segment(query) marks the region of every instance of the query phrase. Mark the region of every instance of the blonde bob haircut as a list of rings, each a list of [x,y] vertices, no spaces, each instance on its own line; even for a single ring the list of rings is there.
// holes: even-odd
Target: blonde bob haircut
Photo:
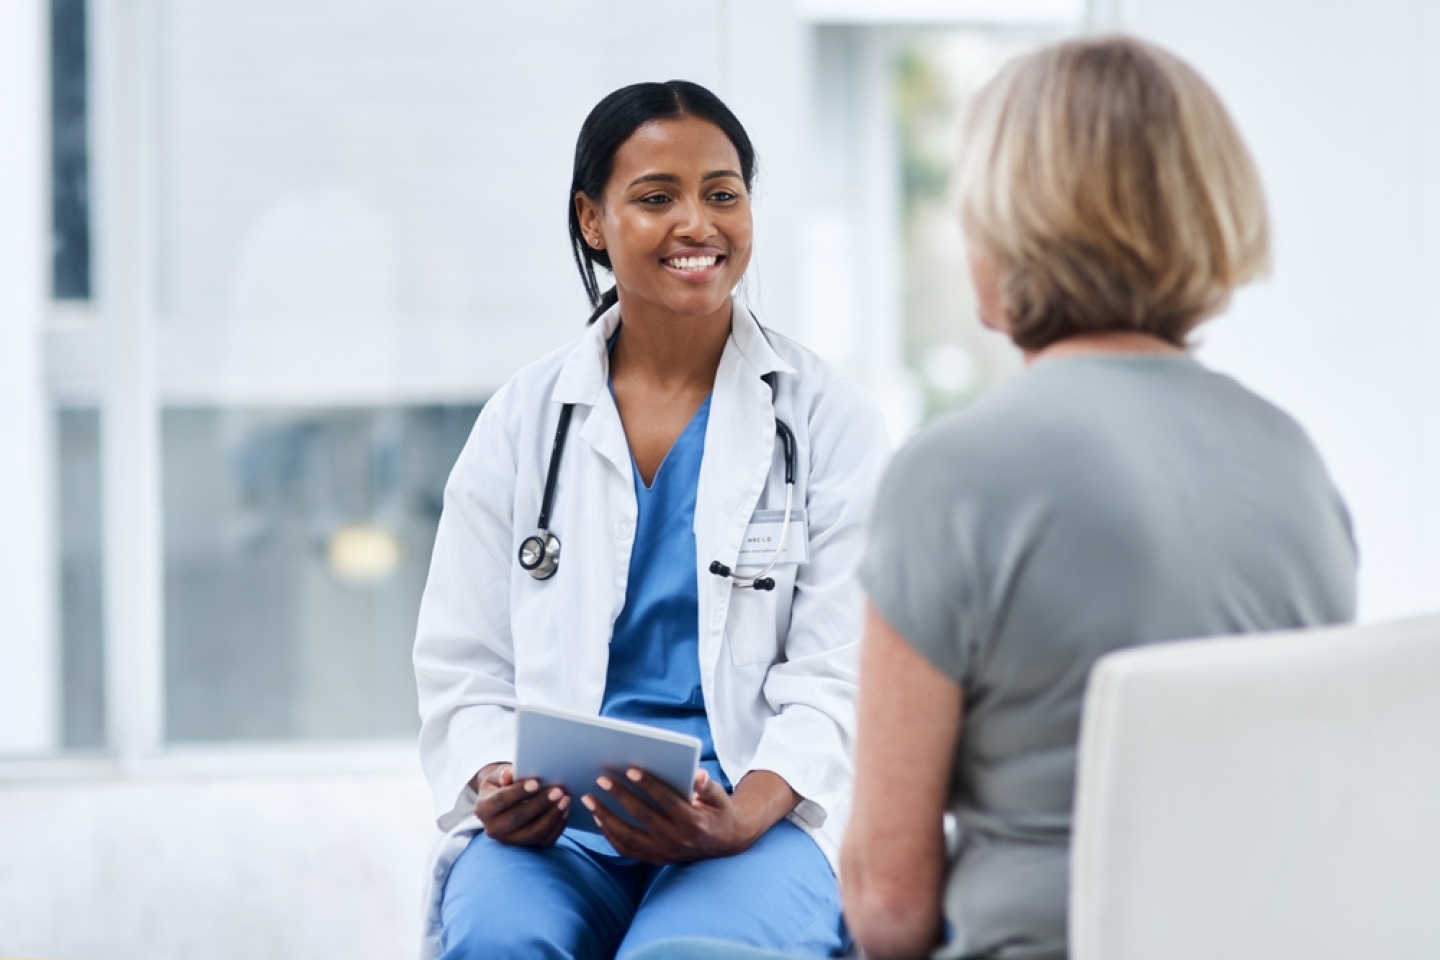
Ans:
[[[1106,331],[1141,331],[1183,347],[1194,326],[1225,307],[1231,291],[1269,269],[1269,230],[1263,192],[1253,161],[1217,95],[1191,67],[1155,46],[1122,36],[1061,42],[1012,62],[978,94],[966,122],[958,181],[962,224],[968,245],[994,259],[1002,274],[1001,288],[1013,341],[1031,351],[1077,334]]]

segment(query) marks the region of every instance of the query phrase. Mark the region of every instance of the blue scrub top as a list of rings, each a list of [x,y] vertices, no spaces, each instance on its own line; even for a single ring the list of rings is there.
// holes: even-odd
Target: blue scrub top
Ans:
[[[694,736],[702,742],[701,763],[711,777],[729,790],[729,784],[718,764],[704,701],[699,668],[697,559],[694,520],[698,482],[711,399],[706,398],[664,459],[648,488],[631,458],[638,512],[624,606],[614,626],[601,714]]]

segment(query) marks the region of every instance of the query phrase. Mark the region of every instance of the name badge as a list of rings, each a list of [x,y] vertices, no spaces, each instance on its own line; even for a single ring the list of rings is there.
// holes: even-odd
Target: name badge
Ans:
[[[746,529],[737,560],[737,567],[763,567],[769,564],[779,545],[785,513],[784,509],[756,511]],[[792,509],[784,546],[776,564],[802,563],[808,561],[808,530],[804,509]]]

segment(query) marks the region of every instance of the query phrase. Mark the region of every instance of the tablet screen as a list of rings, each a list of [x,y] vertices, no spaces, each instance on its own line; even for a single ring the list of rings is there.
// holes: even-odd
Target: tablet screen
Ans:
[[[620,818],[634,824],[634,820],[614,805],[595,783],[601,775],[622,776],[625,769],[637,766],[666,783],[683,796],[692,797],[702,743],[693,737],[639,724],[536,707],[522,706],[517,709],[516,780],[537,779],[546,786],[561,784],[571,795],[567,827],[597,833],[601,832],[579,798],[588,792]]]

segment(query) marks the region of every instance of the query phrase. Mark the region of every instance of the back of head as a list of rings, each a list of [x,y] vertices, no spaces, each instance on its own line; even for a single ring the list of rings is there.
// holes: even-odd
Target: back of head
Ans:
[[[960,168],[961,219],[968,243],[992,257],[1005,273],[1002,288],[1014,341],[1033,351],[1075,334],[1119,330],[1144,332],[1181,346],[1197,323],[1221,309],[1234,289],[1268,268],[1268,225],[1262,188],[1252,160],[1217,95],[1193,69],[1166,51],[1128,37],[1073,39],[1013,61],[978,94],[967,122]]]

